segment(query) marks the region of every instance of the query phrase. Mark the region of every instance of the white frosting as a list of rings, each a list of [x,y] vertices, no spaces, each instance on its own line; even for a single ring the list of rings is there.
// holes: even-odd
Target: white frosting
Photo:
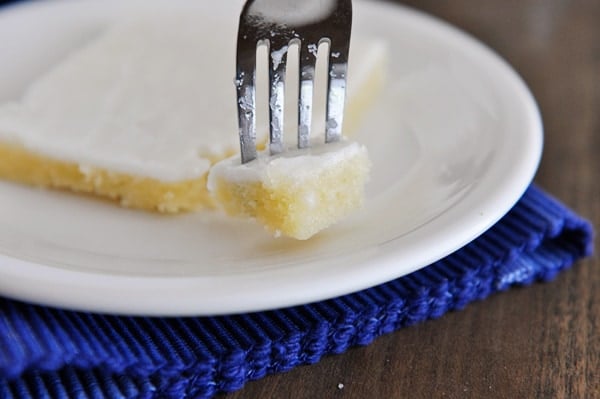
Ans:
[[[79,164],[83,168],[103,168],[113,171],[171,181],[193,178],[203,175],[211,165],[207,157],[238,150],[237,115],[233,79],[235,67],[235,32],[219,32],[219,23],[205,16],[161,15],[117,24],[84,48],[74,53],[31,85],[18,103],[0,105],[0,140],[17,142],[28,149],[44,155]],[[379,42],[353,40],[353,51],[360,56],[352,57],[348,97],[353,97],[352,87],[360,87],[376,63],[381,62],[386,49]]]
[[[333,168],[358,155],[366,155],[367,151],[366,147],[355,142],[347,141],[341,141],[335,143],[315,145],[305,149],[291,149],[274,156],[269,155],[267,151],[259,153],[258,157],[254,160],[242,165],[239,156],[230,157],[215,164],[209,172],[207,186],[210,191],[215,191],[218,181],[224,181],[232,183],[239,183],[262,182],[268,185],[273,181],[290,180],[301,182],[305,179],[312,179],[324,170]]]

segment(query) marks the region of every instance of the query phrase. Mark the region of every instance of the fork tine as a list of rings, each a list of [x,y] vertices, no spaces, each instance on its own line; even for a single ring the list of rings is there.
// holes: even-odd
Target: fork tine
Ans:
[[[248,162],[256,158],[256,128],[255,71],[256,53],[245,52],[242,56],[238,50],[236,78],[238,121],[242,163]]]
[[[256,144],[256,56],[257,46],[256,37],[251,26],[251,16],[248,12],[254,1],[249,1],[245,4],[240,17],[240,21],[238,29],[236,56],[236,72],[235,83],[237,95],[238,123],[242,164],[251,161],[257,157]]]
[[[311,43],[303,40],[300,45],[299,60],[299,90],[298,113],[298,148],[305,148],[309,146],[311,125],[312,121],[312,109],[313,97],[314,79],[318,46],[316,43]]]
[[[349,40],[341,43],[331,41],[329,52],[328,81],[327,100],[325,141],[328,143],[338,141],[342,135],[342,130],[346,91],[347,73],[349,46]]]
[[[274,38],[270,40],[269,49],[269,106],[270,128],[270,136],[269,147],[271,155],[283,152],[284,147],[283,140],[284,113],[285,91],[285,79],[287,60],[287,54],[289,46],[289,42],[280,38]]]

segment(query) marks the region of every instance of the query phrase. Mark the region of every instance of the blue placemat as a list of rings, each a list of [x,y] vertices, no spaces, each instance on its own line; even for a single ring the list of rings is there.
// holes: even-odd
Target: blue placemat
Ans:
[[[0,398],[66,398],[158,398],[209,397],[217,393],[239,389],[248,381],[258,379],[268,374],[286,371],[299,365],[315,363],[325,355],[342,353],[353,346],[370,344],[377,337],[415,323],[440,317],[446,312],[460,309],[469,303],[514,286],[552,279],[555,275],[592,251],[592,230],[590,224],[536,187],[530,187],[512,210],[488,231],[471,243],[443,259],[415,273],[364,291],[317,303],[272,311],[220,317],[169,318],[122,317],[52,309],[0,298]]]

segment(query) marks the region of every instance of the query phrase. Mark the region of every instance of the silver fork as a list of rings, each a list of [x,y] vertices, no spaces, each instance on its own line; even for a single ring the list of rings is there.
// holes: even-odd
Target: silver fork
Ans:
[[[247,0],[241,14],[238,33],[236,81],[239,131],[242,163],[248,162],[256,158],[256,57],[258,45],[265,44],[269,47],[269,116],[270,124],[269,147],[271,155],[284,151],[283,132],[285,77],[288,47],[292,44],[298,44],[299,54],[298,147],[304,148],[309,146],[312,117],[313,88],[318,46],[325,41],[329,44],[325,136],[325,142],[335,142],[341,138],[346,89],[346,80],[352,18],[352,0]]]

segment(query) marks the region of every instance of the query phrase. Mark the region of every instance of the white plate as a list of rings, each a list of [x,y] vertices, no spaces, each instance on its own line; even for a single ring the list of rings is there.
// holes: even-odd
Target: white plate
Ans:
[[[542,150],[542,127],[537,107],[528,89],[508,65],[486,47],[444,23],[408,9],[383,3],[355,2],[355,33],[384,37],[391,47],[390,83],[359,137],[368,144],[374,167],[365,209],[307,242],[272,238],[254,223],[228,219],[212,212],[175,217],[164,217],[123,209],[94,199],[0,182],[0,293],[6,296],[49,305],[92,311],[154,315],[207,315],[270,309],[319,300],[349,293],[405,275],[449,254],[482,233],[508,211],[532,181]],[[0,37],[14,39],[0,43],[0,101],[16,96],[27,82],[125,8],[135,9],[148,2],[61,0],[29,3],[0,11]],[[189,7],[209,18],[222,18],[225,32],[232,35],[242,0],[223,2],[170,2],[170,7]]]

